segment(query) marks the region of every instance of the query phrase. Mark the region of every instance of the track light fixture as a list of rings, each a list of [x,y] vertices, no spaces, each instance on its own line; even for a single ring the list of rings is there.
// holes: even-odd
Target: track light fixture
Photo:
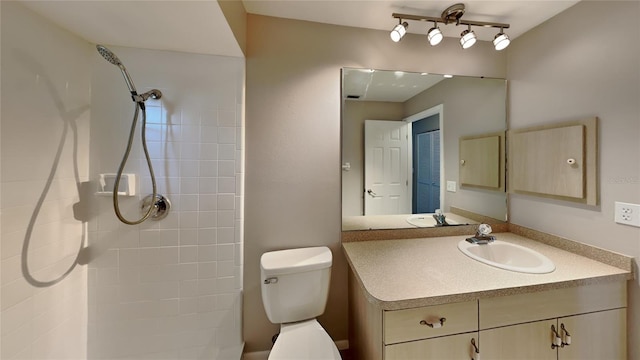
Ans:
[[[437,25],[437,22],[434,22],[434,26],[427,32],[427,37],[429,42],[431,46],[435,46],[439,44],[442,40],[443,39],[443,35],[441,31]]]
[[[504,33],[503,34],[502,28],[500,32],[500,33],[496,34],[493,41],[494,46],[497,51],[503,50],[505,48],[510,45],[510,39],[508,35]]]
[[[443,38],[442,32],[438,26],[438,22],[446,25],[450,24],[461,25],[467,25],[467,28],[461,34],[460,43],[464,50],[476,44],[477,36],[470,26],[490,27],[499,28],[500,32],[494,37],[493,43],[496,50],[502,50],[510,44],[510,40],[508,35],[504,33],[504,29],[510,28],[510,24],[465,20],[461,19],[465,11],[465,5],[460,2],[449,7],[443,11],[440,17],[423,16],[393,13],[391,17],[399,19],[399,24],[395,26],[391,32],[391,39],[395,42],[399,42],[406,33],[408,26],[407,20],[433,22],[433,27],[427,31],[427,38],[431,46],[439,45]]]
[[[402,19],[400,19],[400,23],[395,26],[392,30],[390,34],[391,39],[395,42],[399,42],[404,36],[407,32],[408,24],[407,22],[402,22]]]
[[[464,30],[461,34],[460,43],[463,49],[467,49],[474,45],[477,41],[477,37],[469,25],[467,30]]]

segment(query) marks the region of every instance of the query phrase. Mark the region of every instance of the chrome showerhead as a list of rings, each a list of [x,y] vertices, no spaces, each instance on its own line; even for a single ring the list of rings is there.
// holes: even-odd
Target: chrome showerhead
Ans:
[[[101,56],[111,63],[117,66],[121,66],[123,64],[122,63],[118,57],[106,47],[98,44],[96,47]]]
[[[128,73],[126,69],[120,60],[114,53],[104,46],[100,44],[96,45],[97,50],[103,58],[112,64],[118,66],[122,73],[126,83],[132,95],[137,95],[137,92],[132,80]]]

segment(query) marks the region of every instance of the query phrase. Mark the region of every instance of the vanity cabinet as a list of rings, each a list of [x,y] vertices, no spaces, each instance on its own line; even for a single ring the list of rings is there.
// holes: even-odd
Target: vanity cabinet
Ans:
[[[472,359],[476,345],[483,359],[626,359],[626,283],[622,281],[597,283],[574,287],[536,292],[484,298],[452,303],[393,310],[385,310],[370,301],[351,270],[349,274],[349,304],[350,316],[349,339],[352,356],[355,360],[398,359]],[[571,336],[570,345],[552,346],[555,337],[551,326],[567,342],[566,331]]]
[[[470,333],[468,334],[461,334],[404,343],[389,345],[384,346],[384,359],[391,359],[404,360],[413,359],[439,360],[446,359],[471,359],[471,342],[473,338],[477,338],[477,333]]]
[[[521,324],[480,331],[479,335],[480,351],[482,357],[490,359],[526,359],[547,360],[591,359],[595,360],[608,359],[626,359],[626,310],[622,308],[553,319]],[[560,338],[560,346],[551,346],[557,333]],[[570,335],[571,341],[567,340]]]
[[[526,294],[520,294],[479,300],[479,336],[480,352],[484,358],[500,359],[626,359],[626,284],[622,282],[611,282]],[[556,333],[560,340],[557,346],[552,346]]]

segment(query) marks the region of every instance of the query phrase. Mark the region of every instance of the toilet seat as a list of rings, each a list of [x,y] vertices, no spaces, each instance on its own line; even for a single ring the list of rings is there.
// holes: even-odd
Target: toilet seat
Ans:
[[[268,357],[269,360],[283,360],[287,359],[292,360],[314,359],[333,360],[340,360],[341,357],[335,343],[316,319],[301,322],[282,324],[280,333]]]

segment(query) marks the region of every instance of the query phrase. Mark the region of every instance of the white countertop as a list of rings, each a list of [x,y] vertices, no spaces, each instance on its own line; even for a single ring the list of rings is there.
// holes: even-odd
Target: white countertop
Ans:
[[[498,240],[519,244],[537,251],[551,259],[556,264],[556,271],[546,274],[530,274],[514,272],[493,267],[467,257],[457,247],[457,243],[470,235],[416,239],[363,241],[342,243],[343,248],[350,266],[369,300],[386,310],[392,310],[445,303],[470,300],[479,298],[527,292],[548,290],[602,281],[623,281],[633,278],[631,271],[622,269],[511,233],[494,233]]]

